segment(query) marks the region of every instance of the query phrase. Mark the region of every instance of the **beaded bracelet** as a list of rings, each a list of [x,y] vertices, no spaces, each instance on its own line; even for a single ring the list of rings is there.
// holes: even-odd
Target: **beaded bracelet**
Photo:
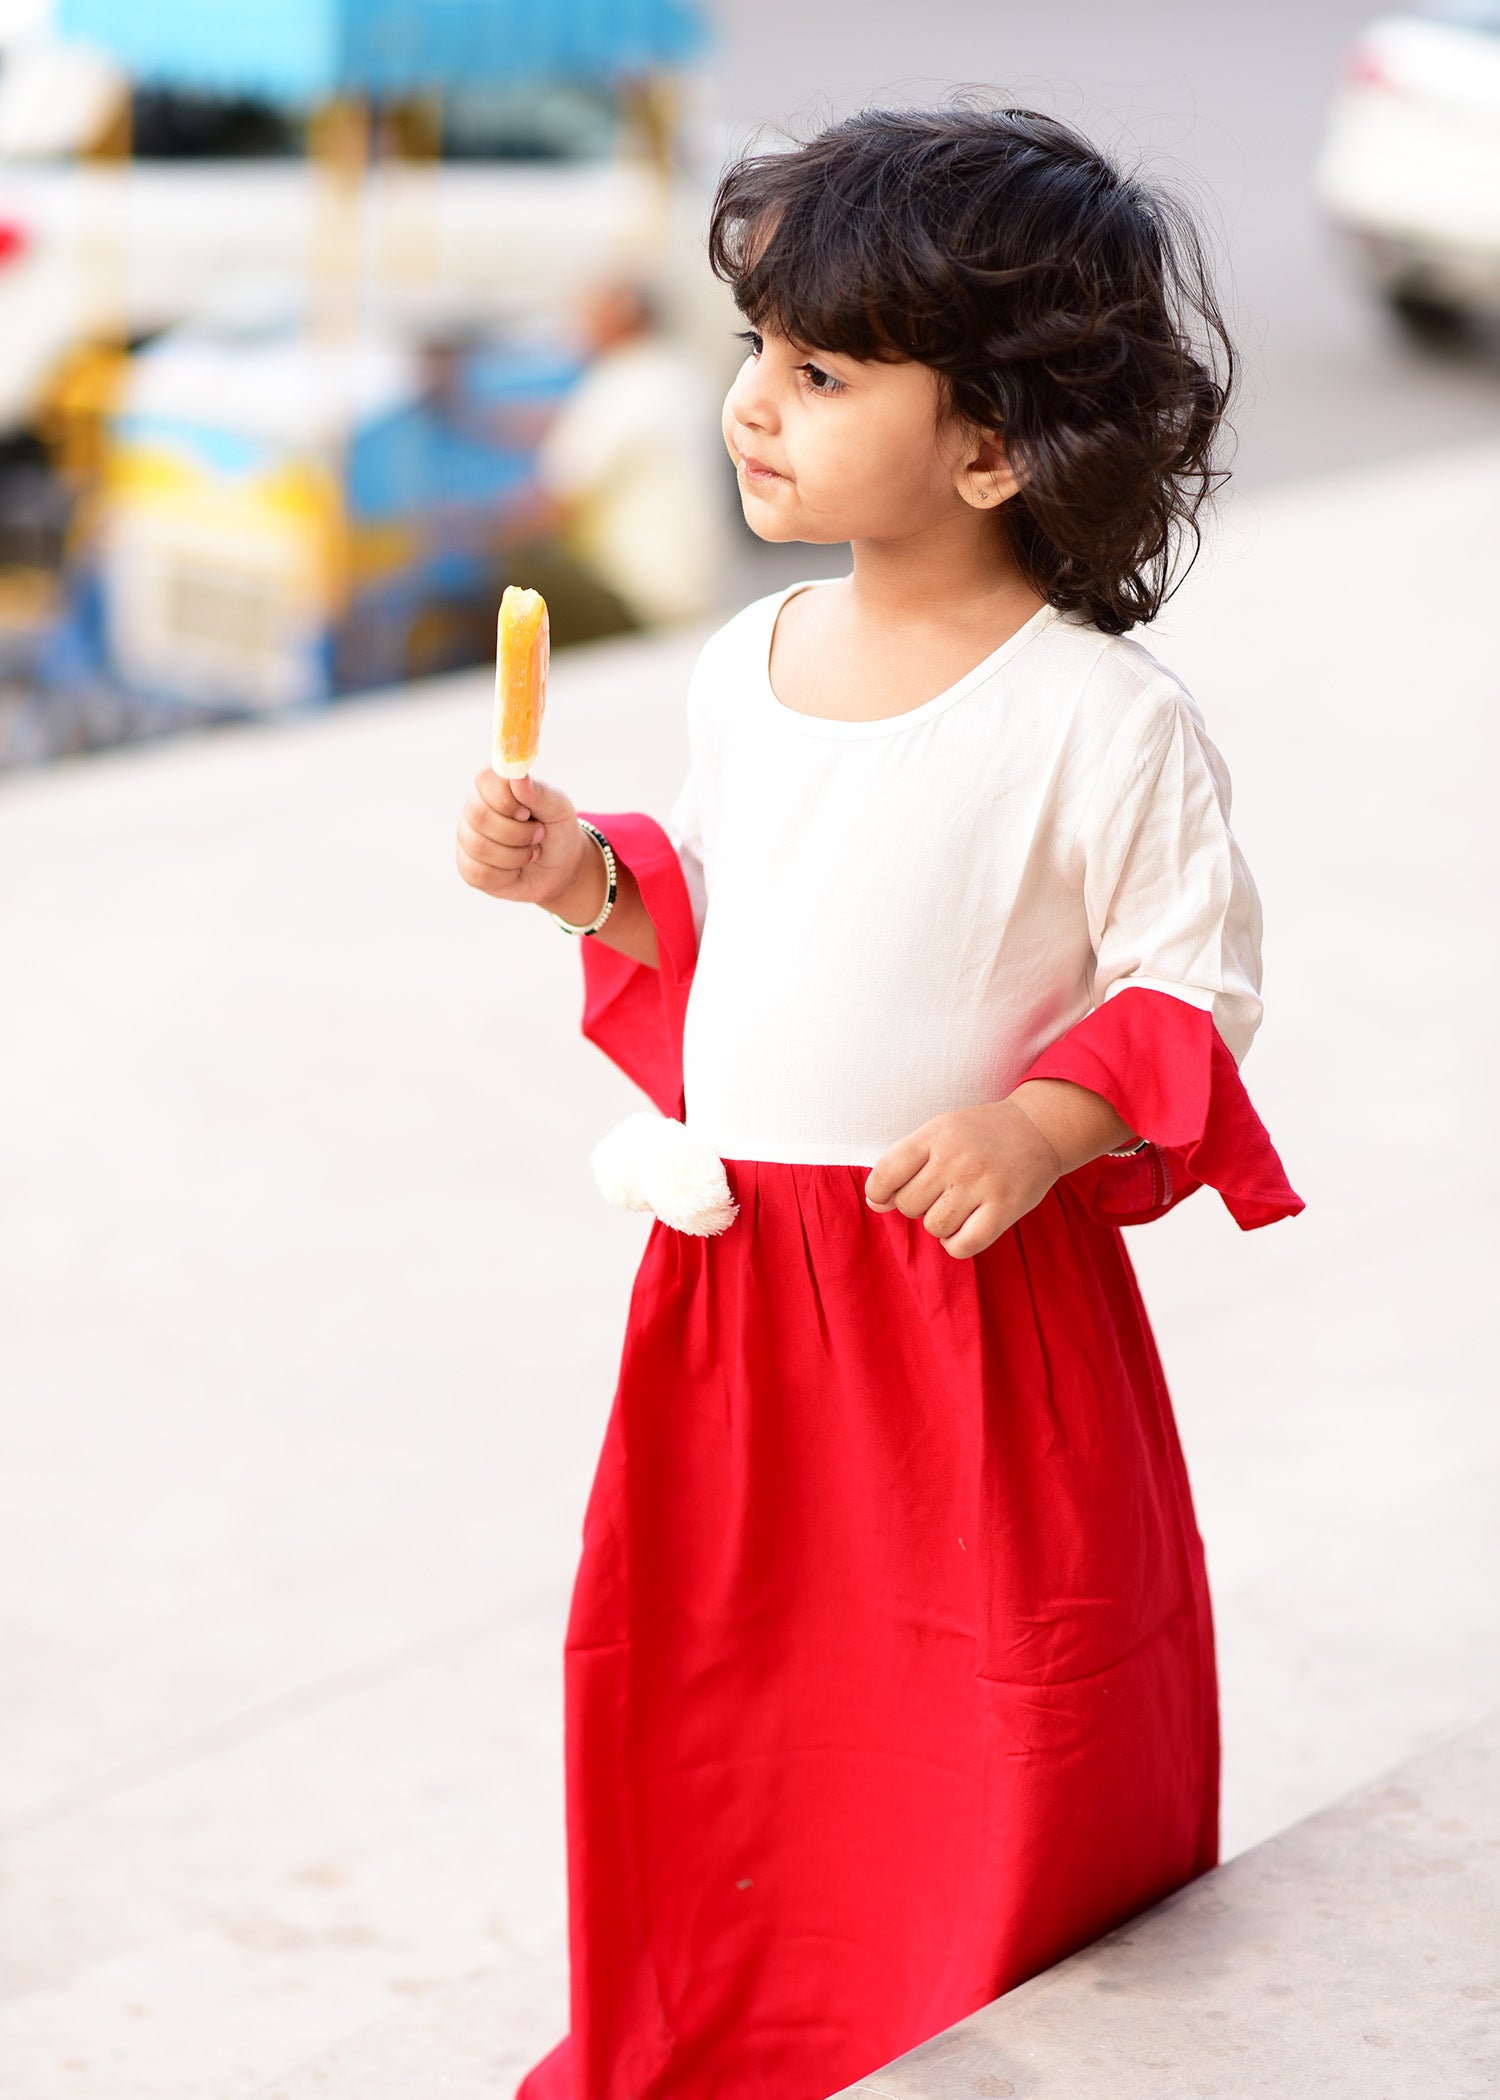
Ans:
[[[607,879],[606,895],[601,908],[593,920],[586,924],[574,924],[555,916],[555,924],[564,933],[577,936],[590,936],[596,934],[608,919],[616,901],[618,890],[618,874],[616,858],[608,840],[600,830],[587,820],[579,817],[577,821],[581,830],[594,840],[603,855]]]

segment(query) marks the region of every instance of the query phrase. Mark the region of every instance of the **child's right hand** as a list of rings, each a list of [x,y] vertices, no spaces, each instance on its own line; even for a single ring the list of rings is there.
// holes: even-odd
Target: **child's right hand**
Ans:
[[[457,866],[464,881],[490,897],[547,906],[577,887],[592,858],[599,863],[599,855],[577,824],[575,807],[561,791],[532,778],[510,781],[487,768],[478,773],[461,812],[457,835]]]

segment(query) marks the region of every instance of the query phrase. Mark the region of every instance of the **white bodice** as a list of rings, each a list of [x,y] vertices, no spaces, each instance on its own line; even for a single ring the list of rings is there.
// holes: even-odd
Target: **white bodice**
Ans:
[[[845,722],[805,716],[781,705],[768,680],[770,638],[787,590],[751,605],[709,639],[689,691],[690,775],[669,822],[693,898],[701,949],[685,1022],[685,1093],[687,1125],[723,1158],[864,1165],[937,1112],[1003,1097],[1042,1049],[1098,1003],[1132,985],[1147,985],[1208,1009],[1238,1059],[1260,1020],[1259,899],[1229,827],[1229,779],[1191,698],[1143,647],[1046,608],[958,683],[920,707],[883,721]]]

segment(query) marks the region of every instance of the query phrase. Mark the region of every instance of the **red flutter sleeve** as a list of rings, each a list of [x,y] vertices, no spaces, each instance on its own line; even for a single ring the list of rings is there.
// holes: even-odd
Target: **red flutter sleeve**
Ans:
[[[683,1112],[683,1030],[687,999],[696,961],[697,943],[690,897],[677,852],[663,826],[643,814],[597,814],[583,813],[606,835],[618,860],[633,873],[657,935],[659,963],[656,969],[635,961],[592,937],[581,938],[585,993],[582,1032],[634,1081],[664,1115],[679,1119]]]
[[[1202,1184],[1215,1188],[1241,1229],[1253,1229],[1296,1214],[1304,1209],[1240,1080],[1238,1068],[1208,1012],[1170,994],[1145,987],[1128,987],[1085,1016],[1036,1059],[1023,1078],[1070,1080],[1104,1097],[1137,1134],[1152,1141],[1143,1153],[1126,1159],[1100,1158],[1066,1177],[1094,1215],[1111,1224],[1141,1223],[1161,1215]]]

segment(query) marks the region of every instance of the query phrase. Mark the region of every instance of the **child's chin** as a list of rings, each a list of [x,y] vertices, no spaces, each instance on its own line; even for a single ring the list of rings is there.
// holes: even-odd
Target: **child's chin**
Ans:
[[[783,520],[774,516],[754,515],[746,508],[744,513],[747,526],[755,536],[768,543],[839,544],[833,536],[801,527],[791,521]]]
[[[752,533],[763,541],[771,543],[781,543],[793,541],[800,536],[775,519],[757,519],[746,515],[746,522]]]

